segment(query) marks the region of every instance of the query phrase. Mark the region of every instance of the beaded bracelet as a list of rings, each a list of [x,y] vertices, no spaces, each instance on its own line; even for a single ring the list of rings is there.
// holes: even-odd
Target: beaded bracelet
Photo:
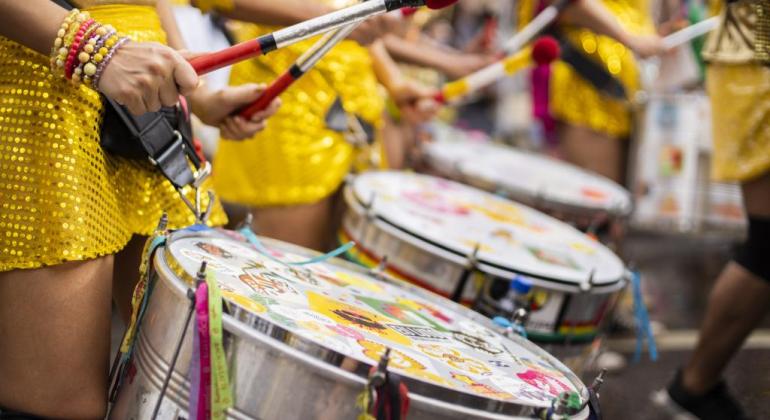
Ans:
[[[90,87],[95,88],[107,64],[121,46],[131,39],[120,35],[111,25],[103,25],[91,18],[88,13],[73,9],[65,18],[60,27],[52,49],[50,63],[52,71],[62,74],[65,78],[70,80],[76,85],[83,83]]]

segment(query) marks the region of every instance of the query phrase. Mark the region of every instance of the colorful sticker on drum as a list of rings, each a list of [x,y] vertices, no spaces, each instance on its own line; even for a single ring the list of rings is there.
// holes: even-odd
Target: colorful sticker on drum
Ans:
[[[527,249],[535,258],[544,263],[577,270],[581,268],[570,258],[569,255],[546,249],[534,247],[527,247]]]
[[[260,254],[256,250],[225,243],[231,239],[189,238],[169,241],[169,249],[179,266],[192,273],[198,270],[200,257],[213,258],[227,269],[215,272],[225,300],[250,313],[254,317],[244,317],[239,313],[237,319],[248,323],[259,332],[269,323],[284,330],[284,343],[302,351],[311,343],[357,361],[375,365],[388,347],[392,350],[390,368],[395,372],[415,380],[482,397],[546,407],[550,404],[550,392],[565,386],[578,390],[544,353],[517,338],[507,339],[471,319],[474,315],[455,305],[429,294],[424,295],[386,283],[368,275],[365,271],[339,266],[333,260],[308,266],[292,267]],[[306,260],[314,255],[301,250],[281,246],[270,253],[293,261]],[[509,378],[508,382],[499,382],[501,377]],[[266,240],[266,247],[274,243]]]

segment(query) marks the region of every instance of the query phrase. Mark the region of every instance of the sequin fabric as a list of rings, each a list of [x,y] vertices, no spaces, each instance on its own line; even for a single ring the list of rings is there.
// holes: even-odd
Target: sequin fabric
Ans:
[[[351,146],[341,134],[326,128],[325,116],[337,97],[341,97],[345,111],[359,116],[377,128],[381,126],[384,101],[378,90],[378,86],[368,51],[353,41],[343,41],[312,69],[281,96],[283,104],[278,113],[268,121],[267,128],[252,139],[238,142],[224,140],[220,142],[214,165],[214,185],[223,200],[256,207],[296,205],[316,202],[330,195],[339,188],[352,166],[365,151]],[[237,85],[256,82],[269,83],[289,68],[299,55],[312,45],[313,39],[282,49],[267,56],[236,65],[232,71],[231,84]],[[240,40],[252,38],[276,29],[240,23],[234,30]]]
[[[557,60],[552,66],[552,74],[550,84],[550,98],[551,112],[558,120],[574,125],[587,127],[615,138],[624,138],[631,132],[631,112],[627,103],[612,98],[600,92],[578,74],[568,64]],[[624,85],[628,94],[631,99],[639,87],[639,74],[634,54],[619,42],[609,37],[596,34],[586,29],[571,27],[562,27],[562,31],[568,41],[580,51],[601,65]],[[602,2],[627,30],[636,34],[653,34],[655,30],[649,12],[648,0],[603,0]],[[524,23],[531,21],[537,0],[526,0],[521,2],[519,15]]]
[[[194,223],[194,218],[169,183],[147,163],[105,155],[98,144],[102,107],[98,95],[84,87],[75,88],[61,78],[50,73],[48,58],[0,36],[0,271],[55,265],[66,261],[85,260],[113,253],[123,248],[133,234],[150,234],[164,210],[168,212],[172,226],[181,227]],[[111,24],[138,40],[163,42],[165,38],[153,6],[99,6],[88,9],[97,21]],[[215,225],[227,222],[220,206],[211,219]]]
[[[704,58],[713,63],[729,63],[734,64],[757,63],[770,65],[770,4],[766,1],[753,0],[751,1],[745,0],[731,3],[725,7],[721,8],[721,22],[718,28],[711,33],[703,52]]]
[[[719,181],[746,181],[764,174],[770,170],[770,68],[753,64],[710,64],[707,69],[707,87],[711,102],[712,111],[714,152],[712,156],[712,177]]]

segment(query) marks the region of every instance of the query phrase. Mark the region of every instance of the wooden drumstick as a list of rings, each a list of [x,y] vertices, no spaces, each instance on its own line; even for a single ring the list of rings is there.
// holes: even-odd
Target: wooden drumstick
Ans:
[[[300,41],[322,33],[365,20],[370,17],[407,7],[415,7],[426,6],[432,9],[440,9],[453,5],[458,0],[371,0],[302,22],[216,52],[199,56],[189,60],[193,67],[200,76],[210,72],[256,56],[264,55],[274,50],[288,46]]]
[[[470,75],[466,77],[444,85],[435,98],[438,103],[445,103],[452,102],[471,93],[478,91],[507,76],[512,75],[521,70],[536,64],[547,64],[558,58],[560,52],[558,42],[551,37],[546,36],[540,38],[530,47],[509,56]]]

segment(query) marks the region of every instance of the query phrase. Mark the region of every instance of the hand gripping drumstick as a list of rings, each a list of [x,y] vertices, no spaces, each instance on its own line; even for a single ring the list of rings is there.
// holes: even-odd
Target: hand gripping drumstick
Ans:
[[[300,56],[294,64],[284,73],[272,82],[259,97],[258,99],[238,112],[240,116],[246,119],[250,119],[254,114],[267,108],[272,101],[281,94],[300,78],[316,64],[335,46],[345,38],[358,27],[359,23],[357,22],[328,33],[326,34],[308,50]]]
[[[440,9],[454,4],[458,0],[371,0],[302,22],[210,54],[200,56],[189,60],[199,76],[246,59],[265,54],[277,49],[282,48],[313,36],[347,25],[359,22],[373,16],[408,7],[419,7],[425,5],[432,9]]]
[[[521,70],[534,64],[547,64],[558,58],[560,52],[558,42],[551,37],[546,36],[539,39],[530,47],[509,56],[466,77],[444,85],[441,91],[435,98],[438,103],[446,103],[454,101],[461,97],[486,87],[505,76],[512,75]]]
[[[565,7],[570,3],[578,0],[557,0],[544,9],[528,24],[507,41],[503,47],[504,51],[511,53],[518,51],[527,44],[544,29],[554,21]]]
[[[719,17],[715,16],[691,25],[681,30],[674,32],[663,38],[663,45],[666,50],[670,50],[687,43],[715,29],[719,24]]]

